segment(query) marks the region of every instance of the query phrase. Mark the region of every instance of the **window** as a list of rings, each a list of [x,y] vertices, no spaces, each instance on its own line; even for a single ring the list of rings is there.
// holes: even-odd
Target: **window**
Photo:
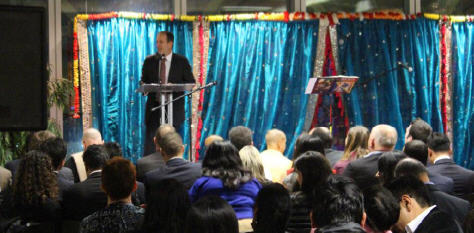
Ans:
[[[246,0],[187,0],[187,15],[206,14],[222,14],[239,13],[272,12],[282,12],[288,10],[289,0],[266,0],[264,1]]]
[[[308,12],[367,12],[387,10],[398,11],[403,11],[405,1],[401,0],[395,0],[397,1],[389,0],[306,0],[306,6]]]
[[[422,6],[422,12],[427,13],[431,13],[451,15],[470,15],[474,14],[474,0],[424,0],[421,2]]]

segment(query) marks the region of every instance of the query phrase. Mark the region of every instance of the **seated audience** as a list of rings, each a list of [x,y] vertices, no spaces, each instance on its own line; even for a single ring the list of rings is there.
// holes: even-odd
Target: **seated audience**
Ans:
[[[107,142],[103,144],[105,148],[110,159],[114,158],[115,157],[122,157],[123,155],[121,147],[119,143],[115,142]]]
[[[427,139],[428,137],[432,132],[432,127],[426,122],[420,118],[415,118],[406,129],[405,134],[405,143],[407,143],[413,140],[420,140],[424,142],[425,143],[427,143]]]
[[[191,206],[191,205],[187,191],[183,185],[174,179],[162,179],[148,193],[144,224],[141,232],[146,233],[180,233],[184,231],[186,216]]]
[[[12,178],[12,174],[11,174],[10,170],[6,169],[7,168],[0,167],[0,192],[4,191],[11,183]]]
[[[375,233],[390,232],[391,227],[397,222],[399,217],[400,211],[400,206],[397,199],[393,196],[391,192],[384,187],[380,185],[374,185],[364,191],[364,207],[366,214],[366,222],[365,229],[367,233]]]
[[[454,190],[453,194],[458,197],[465,199],[474,192],[474,171],[469,170],[458,165],[452,160],[451,156],[450,141],[446,135],[442,133],[435,132],[428,137],[428,160],[432,165],[428,167],[428,172],[435,174],[439,174],[453,179],[454,185]]]
[[[78,152],[73,154],[66,162],[64,166],[69,168],[72,170],[74,177],[74,183],[82,182],[86,179],[88,175],[86,169],[83,158],[83,152]],[[90,145],[101,145],[104,143],[101,134],[97,129],[91,128],[84,130],[82,140],[83,149],[85,152]]]
[[[191,208],[187,215],[186,220],[185,228],[184,233],[238,233],[239,231],[237,218],[235,213],[230,205],[226,201],[219,197],[215,196],[207,196],[194,203]]]
[[[328,178],[327,184],[319,189],[315,190],[315,196],[313,199],[313,208],[311,212],[311,219],[312,227],[316,228],[316,233],[331,233],[335,232],[354,233],[361,233],[365,232],[363,228],[365,224],[365,219],[363,195],[362,193],[355,183],[349,178],[343,176],[333,175]]]
[[[378,170],[378,160],[383,152],[392,151],[396,145],[397,139],[397,132],[395,128],[391,126],[387,125],[378,125],[373,127],[368,140],[368,146],[370,153],[360,158],[349,163],[342,174],[353,179],[358,185],[362,190],[378,182],[375,176]]]
[[[322,188],[321,187],[325,184],[327,179],[332,172],[329,162],[321,153],[313,151],[307,151],[295,160],[295,172],[299,175],[297,180],[302,190],[291,194],[292,210],[286,232],[297,233],[309,232],[311,229],[311,222],[309,214],[311,211],[313,200],[313,190]]]
[[[231,128],[228,134],[229,141],[239,150],[248,145],[253,145],[253,141],[252,137],[253,135],[252,131],[248,128],[244,126],[237,126],[232,128]]]
[[[197,163],[193,163],[183,159],[184,147],[181,136],[175,132],[169,132],[162,137],[158,143],[160,152],[166,165],[165,167],[155,169],[145,174],[145,183],[146,189],[153,188],[160,180],[169,178],[174,179],[183,184],[188,190],[198,178],[201,177],[201,166]]]
[[[419,161],[426,166],[428,157],[428,146],[423,141],[415,139],[405,144],[404,148],[404,152],[406,155]],[[429,178],[431,183],[432,182],[436,185],[438,189],[444,192],[451,194],[453,193],[454,184],[452,179],[448,177],[433,173],[428,172]]]
[[[267,148],[268,149],[260,153],[263,165],[265,169],[269,170],[272,176],[272,181],[275,182],[281,183],[286,176],[286,171],[291,168],[292,164],[291,160],[287,159],[283,154],[286,148],[286,137],[285,133],[280,130],[276,129],[271,129],[266,133],[265,137]]]
[[[189,192],[190,198],[193,203],[205,196],[214,195],[219,196],[229,203],[234,209],[238,219],[251,219],[253,216],[253,207],[258,193],[261,188],[261,184],[256,179],[251,176],[250,172],[243,169],[243,166],[237,150],[229,141],[212,143],[206,151],[204,159],[202,163],[202,168],[203,176],[195,181]]]
[[[251,146],[246,146],[242,148],[239,152],[240,157],[242,161],[244,169],[250,171],[253,177],[257,179],[261,184],[265,184],[266,183],[271,182],[271,173],[263,167],[262,161],[258,149],[253,146],[249,145]]]
[[[224,140],[221,136],[217,135],[211,135],[206,138],[204,144],[205,142],[205,148],[208,148],[210,144],[211,144],[215,141],[224,141]]]
[[[407,176],[402,176],[394,179],[394,181],[387,187],[399,201],[400,207],[400,216],[395,226],[399,231],[404,232],[402,231],[417,233],[429,233],[448,232],[453,233],[462,232],[461,228],[455,219],[450,215],[444,212],[440,211],[436,205],[431,205],[428,193],[423,183],[415,177]]]
[[[332,168],[335,164],[335,163],[341,159],[343,155],[343,151],[332,149],[333,143],[333,138],[329,129],[330,128],[324,127],[315,127],[310,131],[310,135],[313,136],[319,137],[323,142],[324,146],[324,153],[326,157],[330,163]]]
[[[281,184],[277,183],[273,183],[262,186],[263,187],[258,194],[254,207],[254,215],[252,223],[253,233],[285,233],[290,214],[291,208],[291,202],[290,197],[288,192]]]
[[[36,150],[32,150],[25,155],[20,161],[11,189],[7,189],[0,209],[2,216],[6,218],[20,217],[11,223],[7,232],[14,232],[21,229],[25,230],[30,229],[30,232],[56,232],[60,229],[57,226],[61,218],[61,211],[60,204],[58,200],[58,193],[57,180],[53,170],[50,158],[42,152]]]
[[[108,232],[125,233],[134,232],[140,229],[140,223],[143,222],[144,212],[143,208],[132,205],[131,194],[137,187],[136,182],[136,174],[134,165],[128,160],[118,157],[116,157],[109,160],[102,169],[101,186],[107,196],[107,207],[95,212],[82,220],[79,232],[82,233],[110,233]]]
[[[345,147],[342,158],[334,164],[333,168],[335,169],[336,174],[342,174],[349,163],[354,160],[358,159],[365,155],[369,153],[368,148],[369,131],[366,127],[360,126],[350,127],[345,140]]]
[[[101,188],[102,167],[104,166],[108,159],[108,155],[103,145],[89,145],[83,154],[82,158],[85,165],[87,174],[88,174],[87,179],[82,182],[73,185],[63,193],[63,205],[65,218],[72,220],[80,220],[96,211],[97,211],[107,206],[107,196]]]
[[[392,151],[390,152],[384,152],[380,157],[378,161],[378,172],[376,173],[376,177],[378,177],[381,183],[381,184],[386,185],[390,184],[394,177],[394,171],[395,167],[399,161],[407,157],[403,152],[396,151]]]
[[[153,139],[155,146],[155,152],[149,155],[147,155],[137,161],[137,179],[140,181],[144,181],[145,176],[147,172],[151,171],[156,169],[165,167],[165,163],[161,154],[160,153],[160,147],[159,142],[163,137],[166,134],[170,132],[176,132],[174,127],[166,124],[160,126],[157,130]]]
[[[449,214],[457,220],[459,224],[462,224],[465,220],[471,208],[470,203],[467,201],[457,197],[450,195],[439,190],[437,188],[430,180],[426,169],[422,163],[416,160],[409,158],[403,160],[398,163],[395,169],[395,176],[399,177],[402,176],[410,176],[415,177],[424,183],[427,189],[429,197],[432,203],[436,205],[440,210]]]

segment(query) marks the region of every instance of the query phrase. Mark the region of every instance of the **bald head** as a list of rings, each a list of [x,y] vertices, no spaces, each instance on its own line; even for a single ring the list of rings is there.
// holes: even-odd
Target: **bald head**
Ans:
[[[212,135],[208,136],[205,140],[205,147],[208,148],[213,142],[218,141],[224,141],[224,140],[221,136],[217,135]]]
[[[159,126],[158,129],[156,131],[154,139],[155,144],[157,147],[159,146],[162,139],[165,135],[172,132],[176,132],[175,128],[173,126],[166,124]],[[156,148],[157,150],[159,149],[157,148]]]
[[[285,151],[286,147],[286,136],[284,132],[278,129],[272,129],[268,131],[265,137],[266,142],[267,144],[267,148],[279,151],[282,153]]]
[[[369,137],[369,150],[374,151],[389,151],[393,150],[397,141],[398,134],[395,128],[389,125],[382,124],[374,127],[373,127]]]
[[[83,137],[82,139],[84,150],[86,150],[88,146],[93,145],[98,145],[103,144],[103,142],[101,134],[97,129],[93,128],[87,128],[83,133]]]

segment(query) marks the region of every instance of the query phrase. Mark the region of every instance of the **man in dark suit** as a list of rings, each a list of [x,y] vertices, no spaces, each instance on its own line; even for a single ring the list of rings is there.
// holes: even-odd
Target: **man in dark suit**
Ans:
[[[333,139],[330,130],[326,127],[314,127],[309,133],[313,136],[318,136],[323,142],[325,146],[324,153],[325,151],[325,156],[329,161],[332,167],[341,159],[343,155],[343,151],[332,149],[333,141]]]
[[[358,184],[361,189],[364,189],[378,182],[375,176],[378,170],[378,160],[383,152],[389,151],[393,150],[397,141],[397,132],[395,128],[391,126],[381,124],[383,125],[378,125],[372,128],[369,138],[368,143],[370,153],[359,159],[350,162],[344,171],[343,175],[352,178]]]
[[[184,83],[195,83],[191,67],[188,61],[185,57],[178,54],[172,53],[174,38],[173,34],[170,32],[162,31],[157,36],[157,45],[158,53],[147,57],[144,62],[142,69],[142,73],[141,82],[147,84],[154,83],[158,83],[162,84],[169,83],[179,84]],[[160,119],[160,111],[156,111],[152,112],[151,109],[160,105],[159,95],[155,95],[155,93],[149,93],[146,105],[145,121],[146,127],[146,131],[144,155],[152,154],[154,151],[153,137],[157,128],[158,128]],[[173,125],[178,131],[185,118],[184,113],[184,99],[181,99],[173,103]],[[174,94],[174,98],[184,93],[179,92]]]
[[[440,210],[449,214],[455,218],[460,225],[465,221],[466,217],[470,210],[471,206],[469,202],[460,198],[453,196],[439,190],[434,183],[431,182],[428,176],[428,173],[424,165],[420,162],[411,158],[407,158],[400,161],[396,166],[394,172],[396,177],[405,176],[410,176],[415,177],[422,181],[425,185],[428,191],[428,195],[432,203],[436,205]]]
[[[405,136],[405,143],[407,143],[413,140],[420,140],[424,142],[425,143],[427,143],[427,139],[428,137],[432,132],[432,127],[426,122],[420,118],[415,118],[406,129]]]
[[[454,163],[454,162],[451,158],[451,154],[450,143],[449,139],[446,135],[442,133],[435,132],[428,137],[428,159],[431,164],[428,168],[428,170],[430,173],[443,175],[453,179],[454,185],[454,195],[461,198],[466,199],[474,192],[474,171],[469,170],[462,167]]]
[[[440,211],[436,205],[431,205],[428,192],[421,180],[411,176],[402,176],[394,179],[394,181],[387,187],[391,191],[395,198],[398,198],[400,205],[400,216],[395,226],[400,232],[417,233],[459,233],[463,232],[458,222],[450,215],[444,212]]]
[[[163,136],[163,138],[158,142],[160,146],[160,151],[166,164],[166,166],[162,168],[158,168],[149,172],[145,176],[145,184],[146,190],[150,190],[154,186],[161,180],[169,178],[174,179],[183,184],[188,189],[192,186],[196,179],[200,177],[202,173],[200,164],[196,163],[192,163],[183,159],[182,156],[184,152],[184,147],[182,143],[182,140],[179,134],[175,132],[170,132]]]
[[[158,143],[163,137],[166,134],[170,132],[176,132],[174,127],[167,125],[161,125],[156,131],[155,137],[153,139],[155,146],[155,152],[149,155],[145,156],[137,161],[137,168],[136,166],[137,174],[137,180],[143,181],[146,173],[152,170],[159,168],[164,167],[165,165],[163,158],[159,151],[160,151],[160,146]]]

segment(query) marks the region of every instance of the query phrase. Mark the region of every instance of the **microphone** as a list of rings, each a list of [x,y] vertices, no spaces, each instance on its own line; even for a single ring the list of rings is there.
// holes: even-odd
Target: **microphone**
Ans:
[[[413,70],[413,68],[407,64],[406,63],[398,62],[397,64],[398,66],[408,70],[408,72],[412,72]]]

